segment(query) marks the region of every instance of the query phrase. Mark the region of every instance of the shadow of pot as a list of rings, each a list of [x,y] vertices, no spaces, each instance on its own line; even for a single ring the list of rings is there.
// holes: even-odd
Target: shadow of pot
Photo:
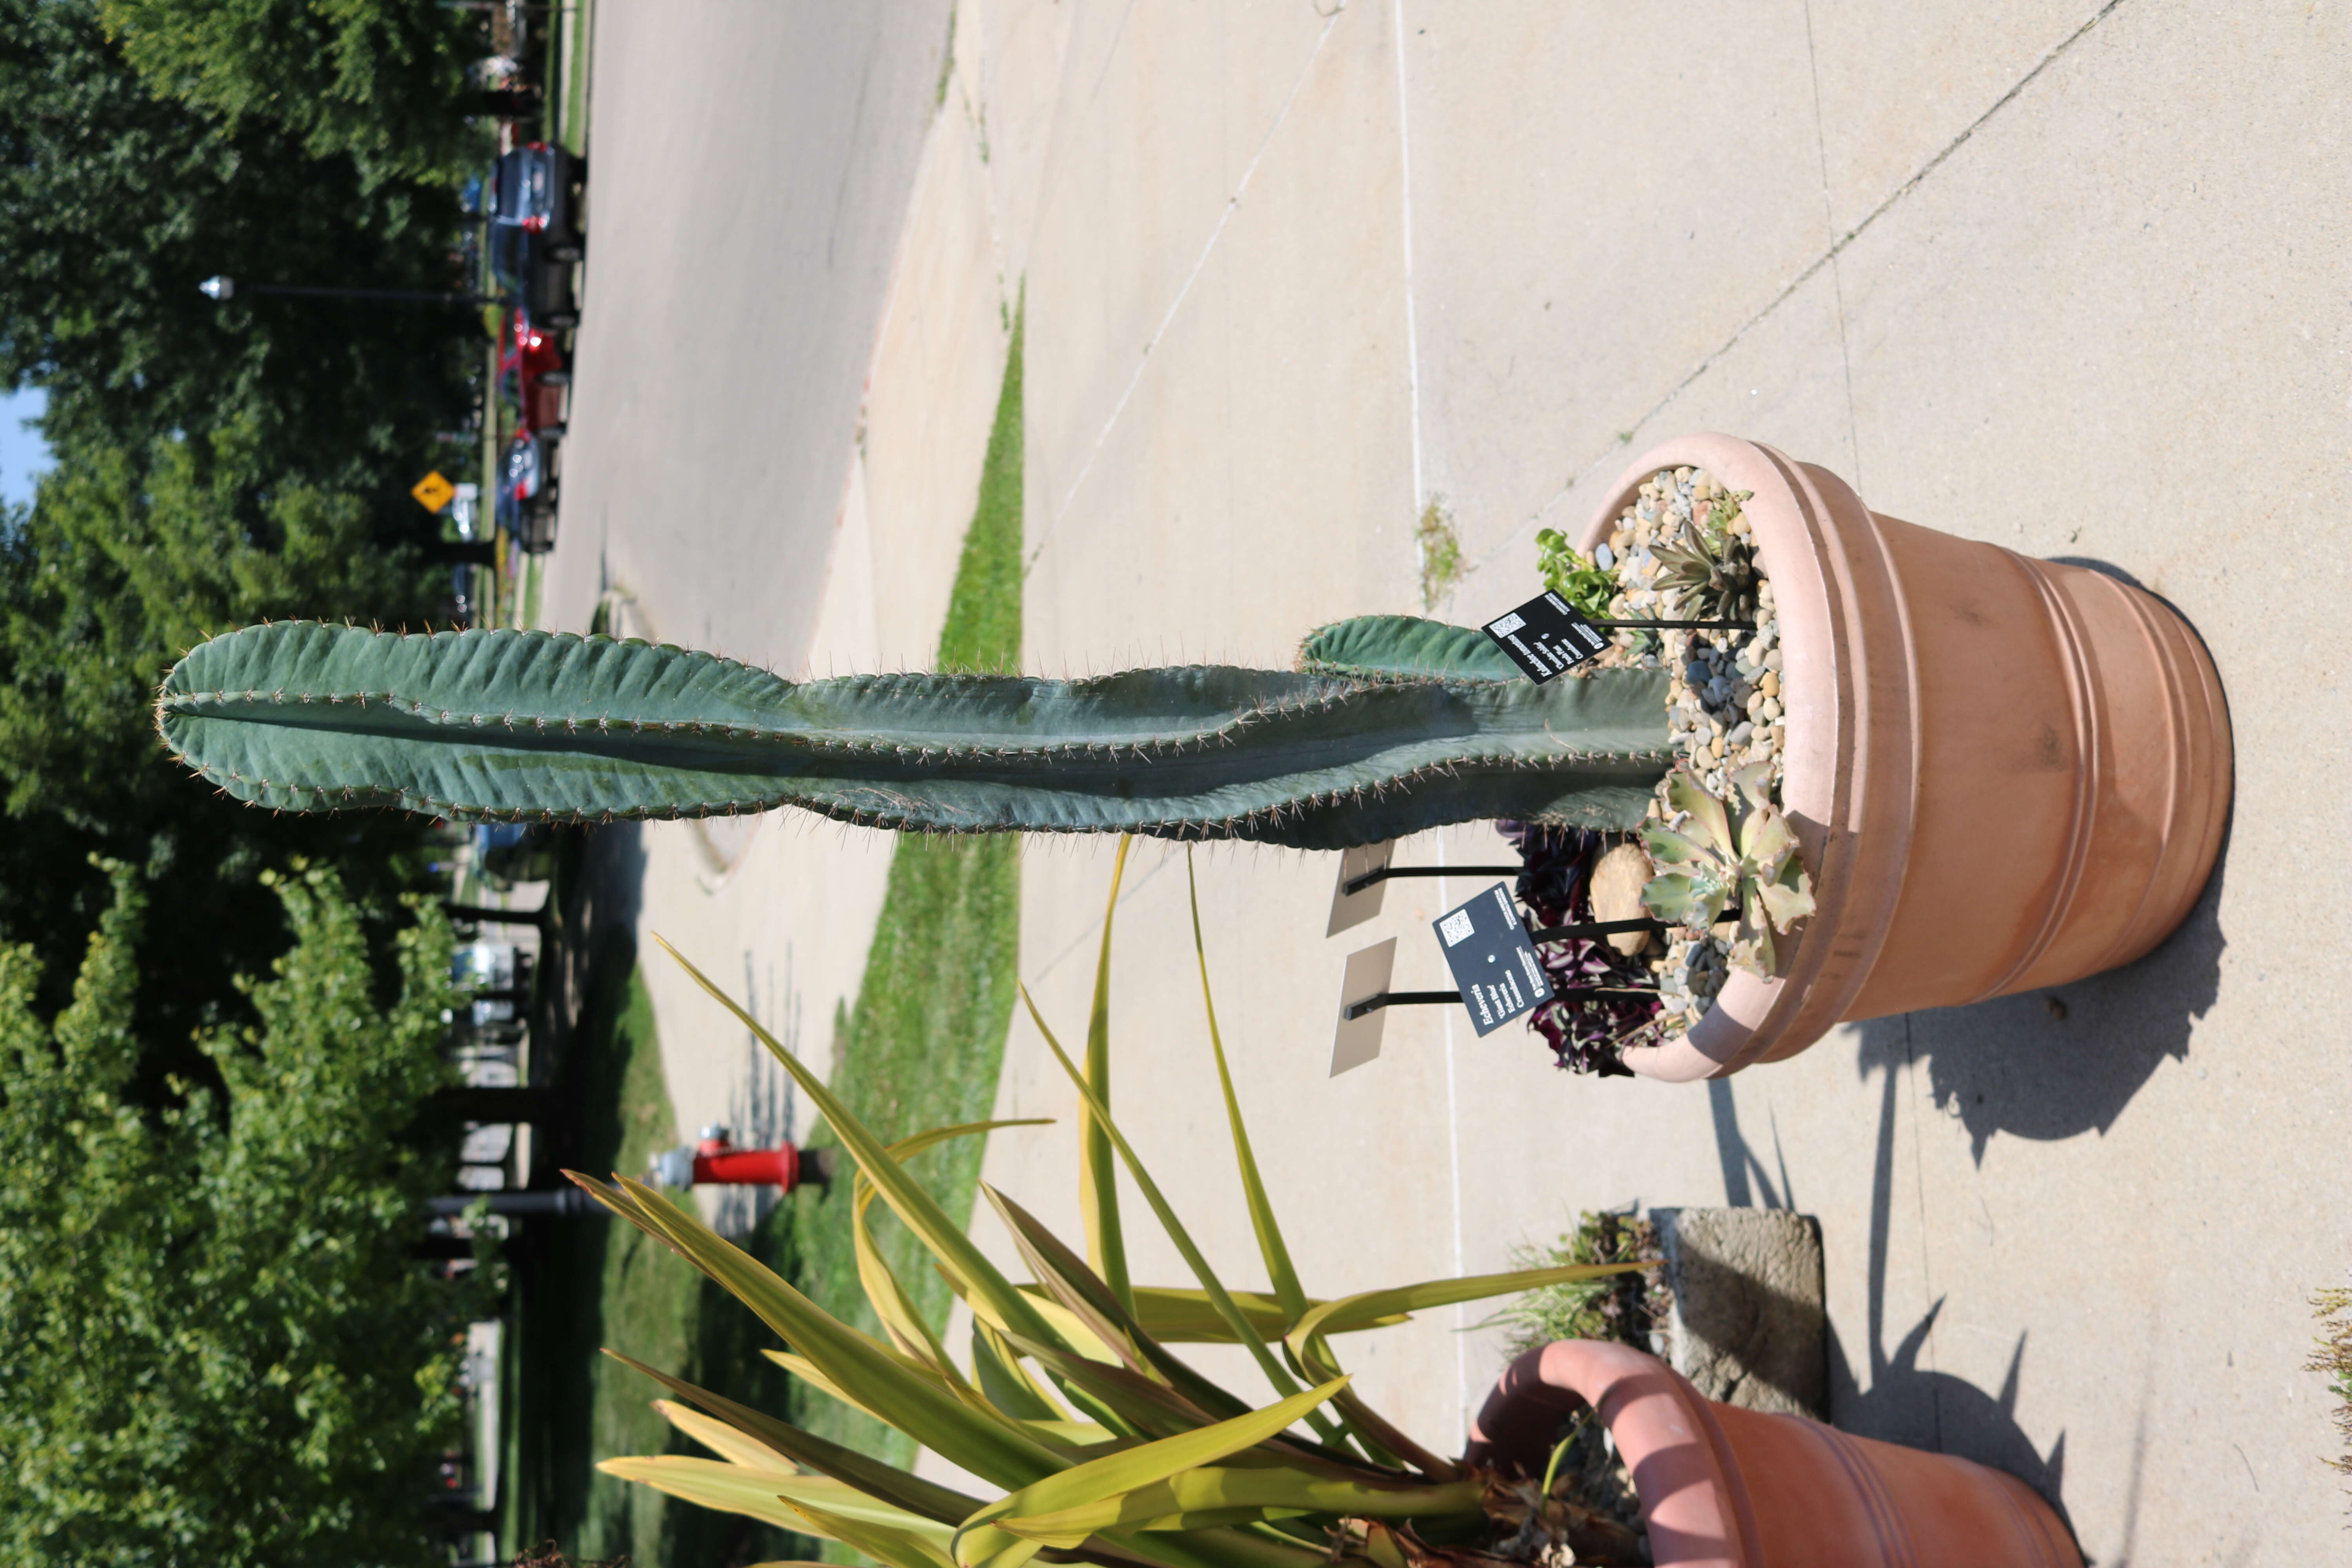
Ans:
[[[1782,797],[1812,875],[1817,908],[1769,979],[1735,971],[1707,1014],[1682,1038],[1624,1054],[1634,1072],[1675,1081],[1717,1077],[1801,1052],[1835,1024],[1976,1001],[2069,982],[2141,957],[2185,919],[2210,874],[2228,816],[2233,753],[2219,676],[2196,633],[2164,602],[2108,574],[1957,538],[1871,511],[1837,476],[1760,445],[1717,434],[1669,441],[1633,465],[1583,533],[1583,549],[1604,540],[1651,474],[1686,465],[1752,497],[1743,504],[1778,605],[1786,741]]]
[[[1608,1428],[1632,1475],[1656,1568],[1768,1568],[1781,1563],[1820,1568],[2081,1568],[2083,1560],[2059,1516],[2022,1481],[1972,1461],[1851,1436],[1801,1416],[1768,1414],[1709,1402],[1658,1359],[1622,1344],[1563,1340],[1522,1355],[1507,1369],[1472,1427],[1465,1462],[1538,1477],[1562,1422],[1590,1407]]]

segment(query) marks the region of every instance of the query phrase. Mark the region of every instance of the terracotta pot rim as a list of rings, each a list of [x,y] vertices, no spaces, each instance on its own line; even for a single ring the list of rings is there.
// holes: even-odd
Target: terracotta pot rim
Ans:
[[[1559,1341],[1527,1352],[1507,1366],[1472,1426],[1464,1462],[1518,1475],[1539,1475],[1560,1420],[1590,1409],[1605,1424],[1631,1473],[1656,1568],[1765,1568],[1769,1563],[2011,1563],[2045,1568],[2082,1568],[2080,1545],[2052,1504],[2016,1477],[1969,1459],[1850,1435],[1811,1419],[1714,1404],[1656,1357],[1615,1342]]]
[[[1523,1354],[1507,1367],[1471,1429],[1466,1461],[1539,1473],[1542,1455],[1528,1458],[1498,1447],[1506,1435],[1487,1436],[1495,1423],[1550,1414],[1561,1418],[1589,1407],[1609,1430],[1633,1477],[1640,1511],[1658,1568],[1755,1568],[1764,1561],[1759,1534],[1729,1445],[1703,1394],[1658,1358],[1619,1342],[1559,1340]]]
[[[1775,1039],[1830,1000],[1815,986],[1832,943],[1809,941],[1812,932],[1857,929],[1873,950],[1884,932],[1884,919],[1842,920],[1854,894],[1878,895],[1891,903],[1894,889],[1857,889],[1843,847],[1855,789],[1839,763],[1853,752],[1852,705],[1841,691],[1853,678],[1861,640],[1839,611],[1853,585],[1836,582],[1838,562],[1823,519],[1831,505],[1802,468],[1772,447],[1721,433],[1699,433],[1669,440],[1632,463],[1598,509],[1579,543],[1588,552],[1612,531],[1620,514],[1655,472],[1685,467],[1701,469],[1727,489],[1754,492],[1741,509],[1750,522],[1764,575],[1772,584],[1784,661],[1781,672],[1785,742],[1781,797],[1812,878],[1818,910],[1782,942],[1780,973],[1769,978],[1733,969],[1707,1012],[1683,1036],[1624,1052],[1624,1064],[1642,1076],[1680,1082],[1727,1075],[1761,1058]],[[1835,999],[1841,1006],[1854,987],[1846,986]],[[1853,970],[1867,973],[1867,958]]]

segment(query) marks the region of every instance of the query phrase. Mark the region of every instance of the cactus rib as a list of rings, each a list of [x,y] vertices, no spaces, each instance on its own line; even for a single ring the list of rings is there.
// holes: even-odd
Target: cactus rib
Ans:
[[[1503,816],[1630,829],[1669,761],[1661,674],[1622,670],[1538,686],[1473,674],[1420,673],[1408,650],[1362,668],[1324,658],[1301,673],[1189,665],[1073,680],[986,675],[869,675],[796,683],[707,653],[597,637],[508,630],[401,635],[312,623],[283,623],[229,633],[195,647],[165,678],[155,713],[164,743],[194,770],[240,800],[289,810],[391,805],[457,819],[598,820],[723,815],[791,805],[861,825],[924,831],[1133,832],[1179,837],[1235,837],[1310,848],[1346,847],[1452,822]],[[1417,633],[1458,669],[1458,642]]]

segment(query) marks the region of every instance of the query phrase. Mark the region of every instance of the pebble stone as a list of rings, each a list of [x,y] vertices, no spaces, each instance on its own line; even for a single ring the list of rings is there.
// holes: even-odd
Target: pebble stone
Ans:
[[[1769,580],[1760,580],[1757,631],[1752,634],[1670,631],[1656,635],[1622,630],[1597,662],[1612,667],[1664,668],[1669,677],[1668,727],[1675,747],[1709,791],[1727,795],[1730,775],[1753,763],[1767,762],[1777,805],[1785,748],[1781,676],[1784,666],[1774,597]],[[1676,611],[1652,585],[1658,567],[1651,547],[1676,542],[1691,529],[1696,509],[1728,492],[1706,473],[1687,468],[1656,473],[1639,489],[1607,545],[1621,587],[1609,613],[1623,618],[1676,618]],[[1667,934],[1664,953],[1652,961],[1662,995],[1661,1023],[1669,1036],[1684,1032],[1706,1014],[1729,974],[1729,937],[1677,931]],[[1650,805],[1651,820],[1671,822],[1662,783]],[[1734,536],[1751,537],[1744,515],[1732,523]]]

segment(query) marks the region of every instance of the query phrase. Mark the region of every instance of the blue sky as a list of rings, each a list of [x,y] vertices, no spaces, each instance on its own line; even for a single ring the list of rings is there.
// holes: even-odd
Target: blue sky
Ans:
[[[38,417],[46,408],[46,392],[37,387],[0,396],[0,500],[11,504],[30,502],[37,475],[49,466],[49,451],[36,430],[26,427],[24,421]]]

